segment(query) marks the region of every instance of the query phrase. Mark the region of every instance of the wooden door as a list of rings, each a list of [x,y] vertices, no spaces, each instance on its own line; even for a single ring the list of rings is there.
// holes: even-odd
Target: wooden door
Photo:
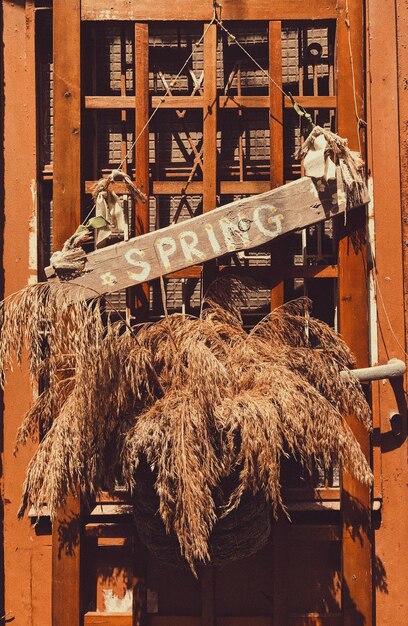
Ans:
[[[93,207],[90,193],[95,181],[121,164],[150,200],[134,205],[125,197],[131,235],[145,232],[217,207],[231,199],[268,190],[301,175],[301,167],[292,157],[303,136],[298,116],[281,90],[292,93],[317,122],[345,135],[356,150],[364,139],[356,121],[363,105],[362,34],[363,2],[350,0],[348,14],[342,2],[299,2],[225,1],[216,9],[224,27],[212,21],[214,8],[198,3],[187,8],[179,2],[121,2],[54,0],[53,163],[44,163],[43,200],[44,224],[50,224],[52,245],[57,250]],[[371,552],[368,491],[334,468],[328,476],[317,475],[308,481],[295,466],[286,468],[285,495],[293,519],[275,522],[270,544],[261,554],[224,570],[208,571],[198,584],[189,573],[161,566],[143,550],[134,532],[125,493],[110,494],[90,512],[81,511],[78,501],[73,497],[54,526],[53,617],[54,625],[148,623],[152,626],[215,624],[229,626],[371,624]],[[363,366],[367,359],[366,273],[364,240],[365,216],[363,210],[343,224],[335,221],[294,234],[265,248],[223,258],[202,268],[201,264],[165,277],[167,310],[197,311],[208,282],[224,269],[259,280],[262,284],[243,313],[248,327],[284,301],[307,293],[315,302],[315,314],[340,329]],[[115,304],[137,322],[158,318],[164,312],[160,287],[155,284],[116,295]],[[78,540],[73,551],[60,551],[61,527],[75,520]],[[368,455],[368,437],[359,431],[350,416],[350,422]],[[47,203],[53,183],[52,221]]]

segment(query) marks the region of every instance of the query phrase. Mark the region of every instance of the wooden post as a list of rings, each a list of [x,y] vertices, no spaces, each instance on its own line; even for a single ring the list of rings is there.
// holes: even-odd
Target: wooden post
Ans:
[[[350,476],[347,471],[343,471],[341,498],[343,520],[342,547],[342,606],[344,626],[353,626],[359,622],[368,626],[372,625],[372,546],[370,522],[370,490]],[[365,244],[366,226],[365,209],[361,209],[348,218],[346,225],[341,227],[339,246],[339,312],[340,332],[356,356],[359,368],[368,364],[368,310],[366,248]],[[362,131],[358,126],[356,114],[364,118],[363,43],[363,2],[359,0],[349,0],[349,15],[346,15],[345,1],[340,2],[337,34],[338,84],[338,131],[341,136],[347,137],[351,148],[358,151],[360,144],[364,154]],[[366,456],[370,458],[370,443],[369,436],[353,416],[349,416],[348,421]],[[351,40],[352,61],[349,48],[349,35]],[[353,86],[353,65],[355,82]],[[355,100],[357,104],[357,113],[355,109]]]
[[[81,41],[80,3],[76,0],[55,0],[53,7],[54,66],[54,125],[53,244],[54,250],[60,250],[65,240],[73,234],[81,221],[81,79],[80,55]],[[52,573],[52,626],[79,626],[81,622],[80,568],[81,536],[80,502],[78,498],[71,494],[68,498],[66,507],[58,515],[53,524]]]
[[[283,122],[284,106],[283,95],[276,85],[270,82],[269,86],[270,120],[270,180],[271,190],[284,184]],[[286,623],[287,613],[285,587],[285,545],[286,537],[284,520],[272,521],[272,549],[273,587],[273,615],[272,622],[274,626],[281,626]],[[285,241],[279,238],[271,243],[271,268],[272,278],[271,301],[271,311],[280,306],[285,302],[284,289],[285,285],[284,280]],[[280,21],[270,21],[269,26],[269,72],[271,77],[278,85],[282,87],[282,26]]]
[[[53,250],[60,250],[63,244],[75,231],[81,221],[81,137],[80,132],[81,116],[80,83],[80,7],[77,0],[55,0],[54,5],[53,29],[54,47],[54,153],[53,176]]]
[[[283,95],[276,85],[270,82],[269,87],[270,111],[270,181],[272,189],[284,184],[283,153]],[[277,240],[271,246],[272,281],[271,300],[271,311],[284,303],[284,293],[285,241]],[[280,21],[270,21],[269,26],[269,72],[271,77],[277,85],[282,86],[282,48],[281,37],[282,30]]]
[[[202,570],[201,577],[201,626],[215,626],[216,622],[215,597],[215,570],[213,566],[209,565],[205,565]]]
[[[203,114],[203,212],[212,211],[217,205],[217,25],[213,24],[208,28],[208,24],[204,24],[204,29],[208,29],[204,38],[204,91]],[[202,279],[203,283],[203,294],[216,275],[216,261],[204,264]]]
[[[149,129],[146,125],[149,117],[149,72],[148,63],[149,59],[148,24],[144,23],[135,23],[135,136],[138,140],[135,149],[135,184],[148,197],[145,203],[140,201],[136,202],[135,211],[135,232],[136,236],[147,233],[149,229],[149,193],[150,189],[149,180]],[[136,289],[136,302],[137,316],[140,321],[147,318],[149,310],[149,285],[146,283]]]

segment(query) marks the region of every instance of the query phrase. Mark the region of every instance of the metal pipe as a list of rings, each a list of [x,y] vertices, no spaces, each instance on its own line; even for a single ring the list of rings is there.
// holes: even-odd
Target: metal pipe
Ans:
[[[399,359],[394,358],[389,360],[387,364],[352,370],[350,372],[344,371],[340,372],[341,376],[345,377],[350,373],[357,378],[361,382],[395,378],[401,377],[405,374],[406,370],[405,362]]]

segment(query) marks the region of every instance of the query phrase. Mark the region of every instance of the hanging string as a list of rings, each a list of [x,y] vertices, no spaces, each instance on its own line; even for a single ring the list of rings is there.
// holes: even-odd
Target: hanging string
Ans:
[[[121,170],[124,164],[132,152],[141,137],[164,102],[166,97],[171,94],[172,89],[181,76],[184,70],[192,58],[195,52],[193,48],[191,53],[185,61],[176,76],[172,79],[167,88],[165,94],[161,98],[158,105],[156,107],[152,112],[150,116],[136,137],[134,141],[117,169]],[[195,48],[199,47],[203,41],[209,29],[216,20],[215,13],[214,16],[205,29],[202,36],[200,38],[194,45]]]
[[[352,80],[353,94],[355,113],[357,125],[357,137],[360,155],[362,153],[362,149],[360,135],[360,130],[362,126],[367,126],[366,121],[361,118],[359,114],[357,99],[357,93],[355,75],[355,69],[351,37],[351,28],[349,8],[349,4],[348,0],[346,0],[345,7],[346,14],[345,17],[345,22],[347,29],[347,34],[349,51],[351,70]]]
[[[159,103],[155,108],[129,148],[119,165],[116,169],[123,171],[123,166],[132,153],[138,142],[161,107],[164,102],[166,97],[171,94],[172,89],[181,76],[184,70],[194,55],[195,50],[193,49],[191,53],[187,58],[178,72],[176,76],[172,79],[167,88],[164,95],[160,99]],[[214,14],[212,19],[208,24],[199,40],[193,44],[196,49],[201,45],[208,31],[217,18],[216,8],[218,8],[218,4],[214,2]],[[92,214],[95,208],[94,202],[89,212],[81,224],[84,225]]]
[[[269,82],[279,90],[283,95],[285,97],[289,99],[294,109],[301,119],[305,118],[307,124],[310,129],[314,128],[315,124],[313,122],[310,114],[305,109],[305,108],[296,101],[291,93],[284,90],[280,84],[273,79],[268,71],[260,65],[260,64],[251,54],[239,41],[234,34],[229,31],[215,14],[214,20],[217,24],[232,40],[267,78]]]

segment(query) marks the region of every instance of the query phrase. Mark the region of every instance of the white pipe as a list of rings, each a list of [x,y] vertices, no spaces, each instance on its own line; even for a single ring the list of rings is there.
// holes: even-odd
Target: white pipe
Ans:
[[[402,360],[394,358],[389,360],[387,364],[352,370],[349,372],[344,371],[340,372],[340,376],[346,377],[350,373],[357,378],[361,382],[378,380],[402,377],[406,371],[406,365]]]

